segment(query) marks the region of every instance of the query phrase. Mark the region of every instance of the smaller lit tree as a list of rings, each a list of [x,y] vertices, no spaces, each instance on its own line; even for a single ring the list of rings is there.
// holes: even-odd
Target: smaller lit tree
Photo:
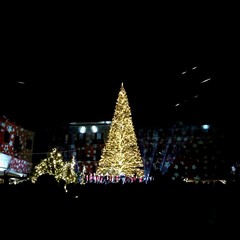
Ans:
[[[60,178],[64,180],[67,183],[65,184],[73,183],[77,181],[77,173],[76,173],[74,168],[76,163],[75,164],[75,159],[73,156],[72,159],[70,162],[65,162],[62,170],[60,173]]]
[[[63,180],[67,183],[65,184],[73,183],[77,181],[77,175],[74,169],[75,163],[75,159],[73,158],[71,162],[64,162],[62,154],[55,148],[50,152],[50,153],[48,157],[40,162],[39,164],[35,166],[31,180],[34,184],[37,181],[38,177],[44,174],[46,174],[53,175],[57,181]]]

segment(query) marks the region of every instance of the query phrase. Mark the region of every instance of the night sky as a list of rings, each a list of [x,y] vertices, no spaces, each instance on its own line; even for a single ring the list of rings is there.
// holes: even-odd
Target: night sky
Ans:
[[[212,122],[220,125],[224,124],[226,116],[226,105],[233,102],[233,98],[226,97],[226,80],[224,73],[227,62],[226,55],[227,43],[222,40],[223,31],[220,22],[198,19],[175,21],[170,22],[166,19],[155,18],[144,21],[131,20],[127,21],[104,19],[88,21],[79,25],[53,21],[49,23],[38,21],[34,26],[28,22],[23,26],[15,22],[11,28],[6,28],[2,58],[4,60],[1,66],[1,96],[2,100],[1,113],[12,120],[26,128],[36,131],[40,129],[72,122],[112,120],[117,97],[122,81],[128,96],[133,118],[133,122],[136,127],[170,125],[179,120],[191,123],[203,123]]]

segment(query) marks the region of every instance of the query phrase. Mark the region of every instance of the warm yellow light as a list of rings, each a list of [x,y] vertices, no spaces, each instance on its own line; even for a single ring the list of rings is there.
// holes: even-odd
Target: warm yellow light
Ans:
[[[118,176],[123,175],[131,177],[134,176],[139,177],[143,177],[144,175],[143,163],[138,145],[137,144],[137,140],[132,120],[131,113],[127,96],[127,95],[122,83],[118,96],[115,108],[114,114],[110,128],[108,139],[102,153],[97,170],[96,174],[101,175],[107,175]]]
[[[54,148],[50,153],[48,158],[43,160],[37,165],[35,166],[33,175],[31,178],[31,182],[36,182],[39,176],[46,174],[53,175],[59,183],[60,180],[65,180],[66,184],[73,183],[77,181],[77,175],[74,170],[75,163],[75,159],[74,158],[69,162],[65,162],[61,153],[58,152],[56,148]]]

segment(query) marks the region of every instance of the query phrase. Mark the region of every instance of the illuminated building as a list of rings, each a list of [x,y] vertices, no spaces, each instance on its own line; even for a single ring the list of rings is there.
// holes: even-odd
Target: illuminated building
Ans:
[[[31,172],[32,168],[32,156],[34,136],[34,132],[27,130],[11,121],[4,116],[0,116],[0,172],[1,178],[7,177],[7,179],[11,177],[19,178],[28,176]]]

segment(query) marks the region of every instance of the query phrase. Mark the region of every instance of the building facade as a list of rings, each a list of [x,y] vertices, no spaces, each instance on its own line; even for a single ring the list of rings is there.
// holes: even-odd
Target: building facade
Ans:
[[[62,152],[65,161],[69,160],[74,156],[76,161],[78,165],[78,170],[81,171],[85,169],[86,173],[90,174],[95,172],[99,161],[101,156],[102,150],[107,140],[108,133],[110,128],[111,121],[102,121],[98,122],[76,122],[70,123],[66,126],[62,127],[61,129],[57,129],[49,135],[50,139],[49,149],[56,147]]]
[[[138,132],[138,139],[146,171],[151,175],[167,175],[173,180],[191,180],[196,181],[203,180],[226,179],[229,172],[228,165],[223,153],[224,149],[224,136],[222,131],[215,126],[211,125],[186,125],[182,122],[178,122],[170,128],[164,129],[163,128],[141,129]]]
[[[33,150],[34,138],[35,133],[24,128],[18,125],[4,116],[0,116],[0,168],[1,176],[7,175],[10,176],[21,177],[26,176],[30,174],[32,169],[32,154]]]
[[[192,179],[196,181],[200,180],[225,178],[228,171],[226,161],[223,154],[223,133],[216,127],[212,125],[187,125],[178,121],[175,125],[169,128],[141,128],[137,130],[136,134],[144,166],[146,176],[152,176],[156,177],[162,175],[167,175],[173,180],[177,180]],[[103,121],[101,122],[81,122],[71,123],[60,130],[58,130],[50,136],[52,138],[51,147],[57,147],[63,154],[65,160],[70,160],[73,155],[78,163],[79,172],[85,169],[87,174],[95,173],[104,147],[108,137],[108,133],[111,125],[111,121]]]

